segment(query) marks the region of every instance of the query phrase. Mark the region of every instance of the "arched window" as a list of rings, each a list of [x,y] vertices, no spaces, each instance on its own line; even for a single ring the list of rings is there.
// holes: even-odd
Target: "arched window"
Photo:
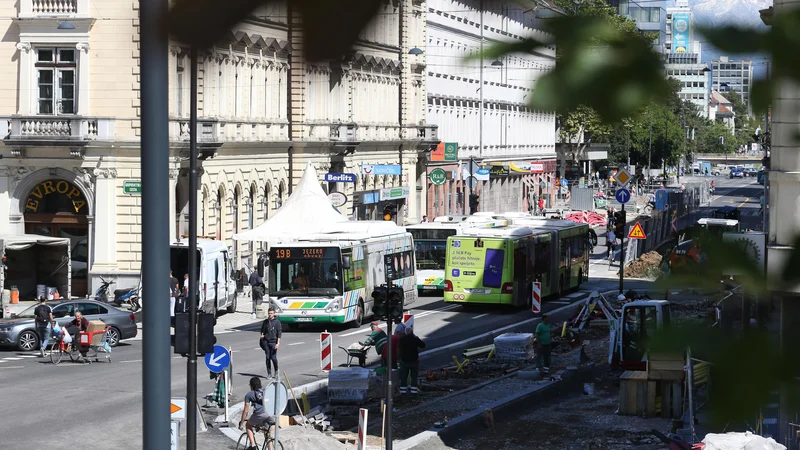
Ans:
[[[220,186],[217,193],[216,206],[217,209],[216,238],[221,241],[224,237],[224,232],[223,228],[225,223],[224,217],[225,213],[225,197],[224,190],[223,186]]]
[[[264,197],[263,201],[264,215],[264,219],[265,221],[269,219],[270,205],[270,194],[271,194],[270,190],[270,185],[267,183],[264,188]]]
[[[240,213],[241,189],[239,185],[237,185],[234,190],[232,207],[233,209],[232,213],[233,217],[233,224],[232,236],[236,235],[239,231]],[[233,261],[238,262],[240,256],[239,253],[239,244],[238,240],[233,240]]]
[[[202,191],[202,202],[199,209],[200,217],[199,234],[205,236],[206,234],[206,220],[208,197],[208,190],[204,187]]]

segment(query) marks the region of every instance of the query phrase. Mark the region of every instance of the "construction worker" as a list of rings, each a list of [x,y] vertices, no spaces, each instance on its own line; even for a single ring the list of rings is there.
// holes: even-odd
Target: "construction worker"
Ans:
[[[544,375],[549,373],[549,368],[551,360],[551,326],[549,322],[549,315],[542,315],[542,321],[537,326],[535,331],[536,365],[537,369]]]
[[[370,324],[371,333],[365,341],[359,343],[364,346],[374,345],[376,351],[378,355],[382,355],[384,348],[388,340],[387,334],[380,328],[379,322],[375,321]],[[386,359],[382,356],[382,366],[386,367]]]

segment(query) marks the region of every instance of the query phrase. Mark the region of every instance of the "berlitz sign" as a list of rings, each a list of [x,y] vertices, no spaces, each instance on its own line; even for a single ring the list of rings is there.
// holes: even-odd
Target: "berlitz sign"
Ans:
[[[348,173],[326,173],[323,179],[327,182],[336,183],[334,182],[356,183],[356,175]]]

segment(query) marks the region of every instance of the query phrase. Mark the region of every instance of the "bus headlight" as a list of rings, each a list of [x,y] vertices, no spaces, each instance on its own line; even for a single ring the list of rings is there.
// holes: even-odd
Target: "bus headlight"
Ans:
[[[273,300],[273,301],[270,302],[270,307],[272,307],[275,311],[277,315],[277,313],[281,313],[283,312],[278,303],[278,302]]]
[[[334,313],[340,311],[342,308],[340,299],[337,299],[333,301],[327,306],[325,311],[328,313]]]

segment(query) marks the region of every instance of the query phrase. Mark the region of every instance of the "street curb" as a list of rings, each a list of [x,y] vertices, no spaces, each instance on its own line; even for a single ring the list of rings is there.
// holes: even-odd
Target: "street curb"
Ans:
[[[398,450],[412,449],[434,438],[449,439],[458,439],[483,424],[483,415],[486,410],[490,410],[493,415],[495,424],[512,415],[520,408],[535,402],[553,398],[565,391],[575,390],[579,389],[585,379],[594,375],[604,369],[605,367],[590,363],[580,368],[570,367],[563,371],[559,381],[549,381],[501,399],[464,414],[452,420],[444,428],[431,428],[398,443],[394,448]]]

